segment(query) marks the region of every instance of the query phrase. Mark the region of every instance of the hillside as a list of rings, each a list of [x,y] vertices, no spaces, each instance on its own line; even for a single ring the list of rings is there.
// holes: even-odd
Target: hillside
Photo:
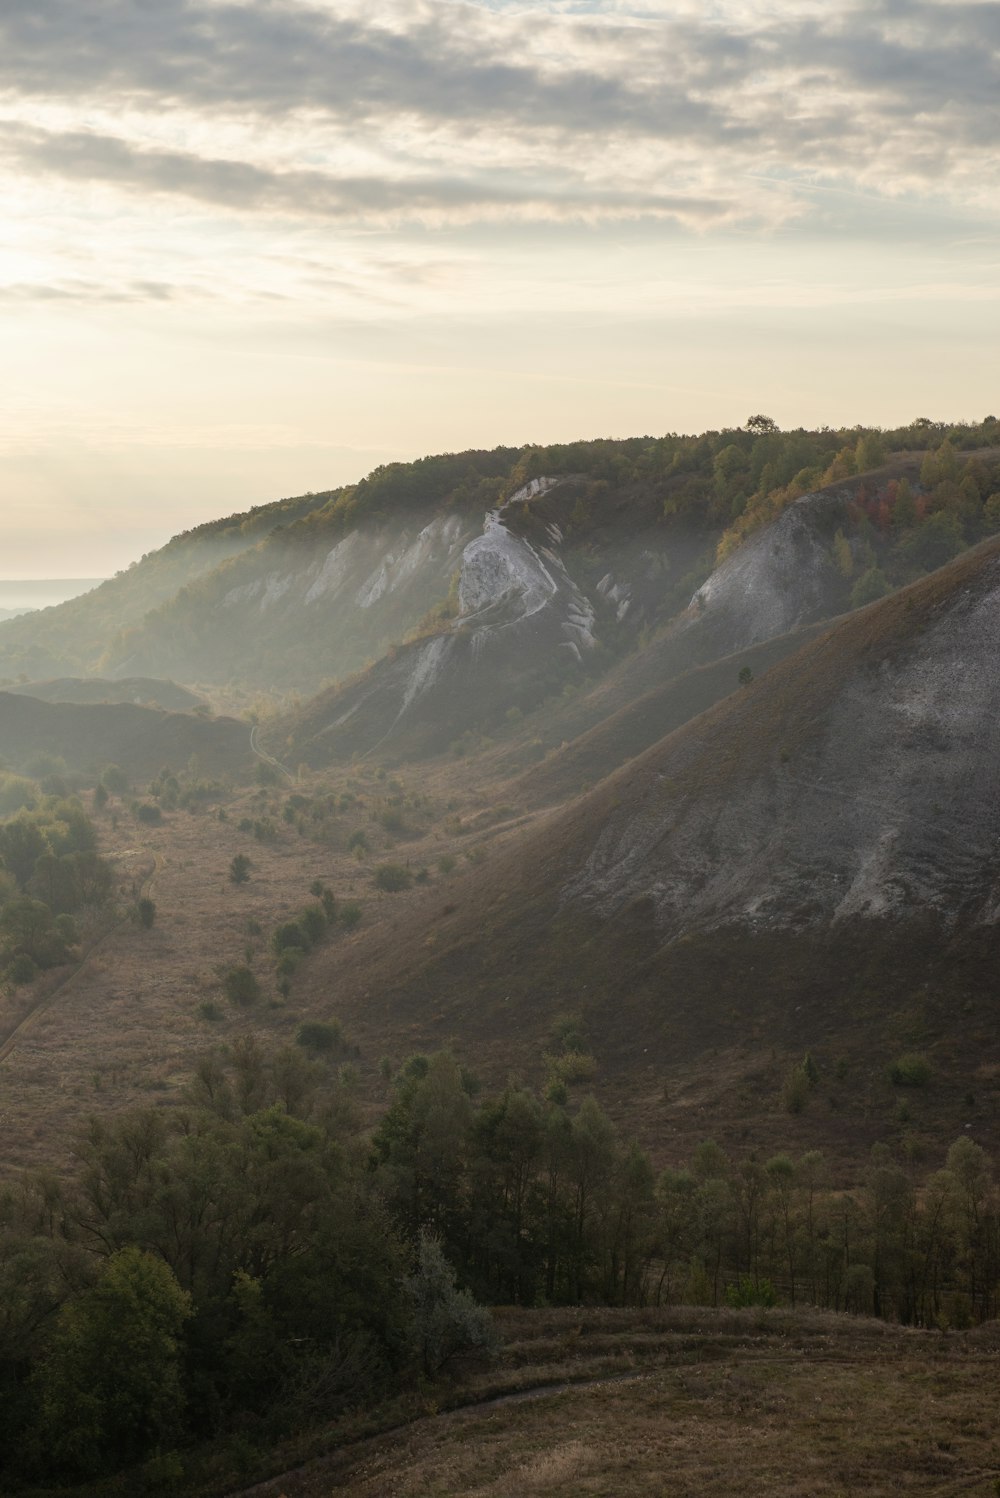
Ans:
[[[717,586],[733,591],[761,532],[778,527],[796,583],[794,609],[782,600],[780,567],[768,603],[758,600],[755,640],[870,599],[935,567],[1000,524],[996,423],[949,428],[924,421],[892,433],[777,430],[762,418],[757,426],[711,433],[459,452],[381,467],[354,486],[277,502],[188,531],[87,595],[30,617],[0,622],[0,675],[38,679],[79,674],[166,678],[214,691],[219,706],[262,692],[313,694],[332,683],[352,691],[354,678],[374,662],[371,733],[357,719],[344,738],[344,752],[370,748],[397,719],[409,731],[414,684],[438,679],[445,650],[475,699],[466,715],[478,733],[512,708],[523,711],[503,661],[526,641],[534,669],[523,695],[528,703],[591,680],[689,607],[714,605],[714,631],[695,632],[713,656],[747,643],[727,634],[719,597],[699,591],[718,560]],[[707,658],[685,635],[671,674]],[[348,697],[341,712],[333,698],[325,727],[354,708]],[[787,507],[802,521],[815,497],[803,533],[795,534]],[[416,726],[419,753],[439,743]],[[482,670],[470,638],[489,642]],[[309,754],[335,750],[338,734],[332,737]],[[500,678],[495,698],[487,689],[492,672]]]
[[[71,677],[7,685],[3,688],[7,694],[33,697],[41,701],[75,703],[127,703],[159,707],[169,711],[187,712],[206,705],[198,696],[173,682],[148,678],[123,678],[113,681],[98,677],[84,678]]]
[[[337,1011],[370,1047],[455,1045],[501,1069],[533,1070],[560,1013],[579,1014],[599,1060],[601,1089],[633,1126],[691,1138],[717,1099],[728,1120],[738,1091],[756,1131],[781,1131],[783,1059],[812,1049],[831,1081],[838,1056],[849,1063],[854,1101],[804,1126],[827,1136],[877,1137],[896,1101],[884,1077],[895,1052],[926,1048],[940,1074],[924,1123],[940,1108],[949,1128],[994,1118],[993,929],[996,917],[1000,804],[996,795],[998,684],[993,664],[1000,639],[1000,542],[989,542],[920,583],[851,616],[669,736],[591,791],[540,821],[500,828],[489,859],[447,897],[428,894],[337,963]],[[307,980],[318,996],[328,975],[320,957]]]
[[[61,757],[69,770],[96,777],[110,762],[120,765],[130,778],[154,776],[164,765],[182,768],[194,757],[204,774],[245,774],[253,762],[247,725],[231,718],[204,719],[195,715],[124,703],[79,704],[65,701],[50,702],[0,691],[0,761],[18,771],[40,755]]]
[[[324,496],[307,496],[292,500],[284,500],[203,525],[175,537],[166,545],[87,592],[62,603],[0,622],[0,677],[41,679],[97,673],[116,638],[166,600],[176,598],[197,578],[254,544],[274,527],[286,524],[323,502]],[[135,671],[133,675],[157,673]]]

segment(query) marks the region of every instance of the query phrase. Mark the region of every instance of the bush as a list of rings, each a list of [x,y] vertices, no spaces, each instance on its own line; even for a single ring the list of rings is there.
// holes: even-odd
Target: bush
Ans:
[[[137,901],[136,914],[139,924],[145,929],[149,929],[154,925],[156,914],[156,907],[154,902],[146,896]]]
[[[237,966],[228,970],[223,979],[223,986],[226,996],[230,1001],[245,1007],[251,1006],[259,1001],[261,994],[260,984],[252,971],[247,966]]]
[[[229,878],[231,882],[238,885],[248,881],[250,877],[251,861],[247,855],[241,853],[234,856],[229,867]]]
[[[726,1304],[732,1308],[753,1307],[773,1307],[777,1302],[777,1296],[773,1285],[770,1280],[762,1279],[755,1283],[748,1275],[742,1275],[736,1285],[730,1285],[726,1288],[725,1295]]]
[[[134,808],[134,814],[137,820],[146,825],[156,825],[162,823],[162,812],[159,806],[152,803],[137,803]]]
[[[24,952],[14,957],[8,970],[8,974],[12,982],[16,985],[30,984],[37,977],[38,969],[33,959]]]
[[[340,911],[340,919],[346,930],[353,930],[361,921],[363,912],[360,903],[351,901],[344,904]]]
[[[298,922],[305,934],[309,943],[314,944],[321,940],[327,929],[327,919],[324,909],[318,905],[308,907],[301,912]]]
[[[387,892],[398,892],[410,887],[413,881],[413,877],[409,870],[401,864],[387,863],[378,866],[373,876],[373,881],[377,889]]]
[[[897,1086],[920,1088],[927,1086],[931,1079],[932,1069],[929,1061],[924,1055],[916,1053],[907,1053],[892,1063],[889,1069],[890,1081]]]
[[[129,787],[129,779],[119,765],[111,764],[104,769],[101,776],[101,783],[110,793],[121,796],[125,794]]]
[[[325,1023],[313,1021],[301,1024],[296,1034],[296,1043],[304,1048],[323,1053],[338,1052],[343,1049],[344,1042],[342,1028],[338,1022]]]
[[[788,1072],[785,1078],[782,1095],[782,1100],[786,1111],[792,1114],[799,1114],[804,1110],[808,1102],[811,1088],[809,1075],[804,1066],[799,1065]]]
[[[292,920],[284,923],[277,928],[272,937],[272,946],[275,953],[279,955],[290,949],[295,948],[302,952],[307,951],[310,945],[307,935],[299,921]]]

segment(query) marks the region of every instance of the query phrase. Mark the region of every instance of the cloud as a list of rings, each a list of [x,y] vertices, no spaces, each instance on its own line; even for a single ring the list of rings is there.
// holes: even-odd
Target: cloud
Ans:
[[[70,182],[100,182],[128,192],[181,196],[236,210],[365,223],[411,219],[439,223],[654,217],[703,228],[728,222],[787,222],[797,186],[848,181],[879,195],[937,194],[996,207],[1000,158],[1000,4],[995,0],[831,0],[826,4],[728,0],[698,8],[684,0],[552,0],[549,6],[463,0],[154,0],[0,0],[0,91],[21,132],[8,125],[3,143],[9,164]]]
[[[0,284],[0,303],[26,304],[37,303],[146,303],[152,301],[164,302],[176,299],[179,293],[178,288],[166,282],[147,280],[132,280],[117,286],[98,281],[69,278],[51,282],[39,282],[25,281]]]
[[[315,170],[273,170],[242,161],[207,158],[183,152],[138,148],[123,139],[86,131],[56,133],[8,123],[0,126],[0,153],[7,162],[35,174],[44,173],[79,183],[94,183],[149,193],[178,195],[230,209],[273,212],[333,219],[426,219],[453,222],[499,218],[551,219],[659,217],[698,225],[747,215],[735,200],[678,193],[593,187],[571,180],[544,188],[502,179],[417,176],[398,180],[375,176],[339,176]]]

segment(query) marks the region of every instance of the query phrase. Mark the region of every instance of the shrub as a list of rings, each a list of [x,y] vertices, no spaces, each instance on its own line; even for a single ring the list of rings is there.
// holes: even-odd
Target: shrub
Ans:
[[[889,1069],[890,1081],[897,1086],[919,1088],[927,1086],[931,1078],[932,1068],[926,1056],[916,1053],[907,1053],[892,1063]]]
[[[805,1067],[800,1065],[790,1070],[785,1079],[782,1094],[782,1100],[786,1111],[792,1114],[799,1114],[804,1110],[809,1100],[810,1088],[810,1080]]]
[[[250,877],[251,860],[247,855],[240,853],[232,858],[229,868],[229,878],[232,883],[238,885],[248,881]]]
[[[122,768],[114,764],[106,766],[101,776],[101,783],[110,793],[121,796],[125,794],[129,787],[129,780]]]
[[[402,865],[393,863],[378,865],[373,876],[373,881],[377,889],[387,892],[398,892],[410,887],[413,881],[410,871]]]
[[[149,929],[154,925],[156,914],[156,905],[149,897],[143,897],[138,902],[136,908],[136,914],[139,924],[145,929]]]
[[[223,979],[224,992],[229,1000],[244,1007],[248,1007],[259,1001],[261,994],[260,984],[254,974],[247,966],[237,966],[228,970]]]
[[[272,946],[275,953],[279,955],[292,948],[296,948],[303,952],[309,949],[309,940],[300,922],[292,920],[284,923],[275,930],[272,937]]]
[[[38,969],[33,959],[24,952],[14,957],[8,970],[9,977],[14,984],[19,985],[29,984],[37,977]]]
[[[444,854],[438,860],[438,868],[441,873],[446,875],[452,872],[456,866],[456,859],[451,854]]]
[[[306,1049],[322,1053],[338,1052],[343,1049],[344,1042],[342,1028],[338,1022],[325,1023],[316,1021],[301,1024],[296,1034],[296,1043]]]
[[[304,909],[298,918],[298,922],[305,934],[309,944],[314,944],[322,939],[327,929],[327,919],[324,909],[317,904]]]
[[[353,930],[361,921],[363,912],[360,903],[351,901],[344,904],[340,911],[340,919],[346,930]]]
[[[133,810],[137,820],[146,825],[156,825],[162,823],[162,812],[159,806],[152,803],[137,803]]]
[[[747,1275],[742,1275],[736,1285],[730,1285],[726,1288],[725,1295],[726,1304],[733,1308],[752,1307],[771,1307],[777,1304],[777,1296],[771,1280],[761,1279],[756,1283]]]
[[[205,1000],[199,1005],[197,1010],[199,1017],[207,1021],[214,1022],[221,1020],[223,1016],[223,1013],[219,1006],[212,1000]]]

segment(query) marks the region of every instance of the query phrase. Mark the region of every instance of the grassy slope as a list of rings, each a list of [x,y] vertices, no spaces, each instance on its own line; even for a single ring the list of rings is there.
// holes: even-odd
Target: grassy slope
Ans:
[[[294,1449],[270,1456],[271,1469],[287,1460],[292,1470],[252,1488],[242,1498],[324,1498],[337,1492],[357,1498],[505,1498],[666,1495],[676,1498],[730,1498],[734,1494],[845,1498],[854,1494],[994,1494],[999,1473],[991,1406],[983,1391],[995,1383],[996,1327],[946,1336],[816,1312],[675,1310],[498,1312],[506,1349],[500,1369],[428,1395],[446,1406],[439,1414],[431,1402],[409,1423],[292,1466]],[[325,1437],[333,1447],[349,1432],[335,1427]],[[481,1403],[448,1410],[449,1402],[479,1399]],[[385,1415],[387,1422],[406,1415],[405,1406]]]

